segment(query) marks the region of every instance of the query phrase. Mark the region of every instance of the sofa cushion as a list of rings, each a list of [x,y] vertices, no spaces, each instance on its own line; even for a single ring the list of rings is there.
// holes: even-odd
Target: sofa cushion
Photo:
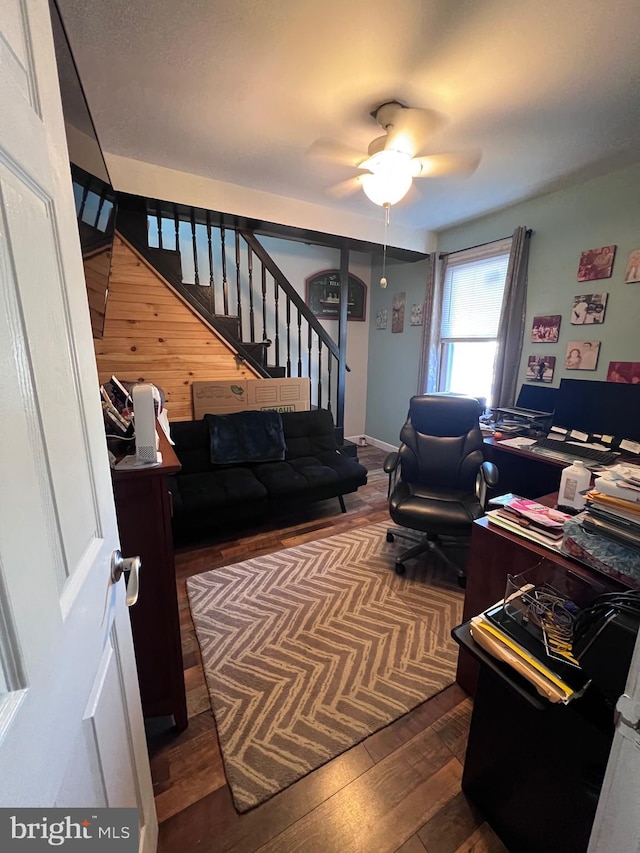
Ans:
[[[175,450],[181,465],[180,479],[187,475],[209,471],[213,468],[210,463],[209,440],[209,431],[205,420],[181,421],[171,423],[171,435],[175,445]]]
[[[307,481],[308,486],[313,488],[330,484],[336,484],[340,481],[338,475],[335,469],[322,463],[317,457],[303,457],[296,459],[290,460],[291,467]]]
[[[321,464],[330,468],[336,473],[339,482],[342,484],[344,493],[355,490],[359,487],[366,484],[367,480],[367,469],[356,460],[350,457],[344,455],[336,451],[319,454],[318,459]]]
[[[267,490],[250,469],[235,467],[197,474],[183,475],[179,477],[180,504],[182,513],[201,512],[207,510],[215,510],[219,508],[264,501],[267,497]]]
[[[286,443],[286,452],[285,459],[289,460],[304,457],[317,457],[322,453],[337,449],[333,421],[330,411],[321,409],[309,411],[281,413],[282,421]]]
[[[277,411],[257,411],[249,410],[222,415],[204,414],[204,420],[209,427],[210,457],[211,463],[215,465],[227,465],[237,463],[251,463],[284,460],[285,450],[285,442],[281,417]]]
[[[275,462],[256,466],[253,470],[257,479],[265,486],[270,499],[280,499],[298,496],[309,490],[309,482],[307,478],[297,471],[287,462]]]

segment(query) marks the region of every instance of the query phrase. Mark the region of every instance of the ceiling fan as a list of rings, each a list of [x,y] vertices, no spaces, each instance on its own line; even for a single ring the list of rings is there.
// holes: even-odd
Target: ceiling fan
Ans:
[[[443,116],[434,110],[419,108],[409,108],[396,101],[389,101],[380,106],[370,114],[386,132],[370,142],[366,153],[358,151],[346,145],[331,140],[321,139],[312,145],[309,152],[312,156],[358,169],[360,174],[329,189],[332,194],[342,196],[361,188],[374,203],[387,208],[401,200],[409,190],[414,178],[441,177],[452,175],[471,175],[478,165],[481,157],[480,150],[426,154],[427,140],[444,124]]]

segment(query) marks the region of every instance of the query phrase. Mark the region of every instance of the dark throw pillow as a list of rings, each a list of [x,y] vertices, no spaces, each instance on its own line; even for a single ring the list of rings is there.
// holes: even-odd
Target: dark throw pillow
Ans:
[[[227,465],[237,463],[253,463],[283,460],[285,456],[286,446],[280,413],[273,411],[254,411],[250,410],[226,415],[205,414],[204,418],[209,427],[211,463],[215,465]]]

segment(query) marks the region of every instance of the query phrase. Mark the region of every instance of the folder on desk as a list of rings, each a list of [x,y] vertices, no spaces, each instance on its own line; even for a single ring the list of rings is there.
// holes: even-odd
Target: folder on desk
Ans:
[[[470,628],[473,639],[481,647],[495,658],[508,664],[518,673],[529,681],[540,695],[552,703],[567,703],[573,696],[573,692],[568,686],[555,683],[529,661],[524,658],[507,643],[488,628],[481,616],[472,618]]]

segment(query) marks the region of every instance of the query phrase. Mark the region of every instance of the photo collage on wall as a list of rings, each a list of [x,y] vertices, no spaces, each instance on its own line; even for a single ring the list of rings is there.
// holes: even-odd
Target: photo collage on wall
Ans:
[[[609,292],[574,294],[569,310],[569,321],[572,326],[589,326],[602,325],[605,321]],[[576,278],[578,282],[596,281],[611,277],[617,246],[613,244],[581,251]],[[586,340],[573,339],[568,342],[564,351],[564,362],[560,361],[566,371],[593,371],[597,369],[602,341],[590,339]],[[538,314],[533,317],[530,339],[532,344],[559,344],[562,314]],[[544,355],[528,354],[525,379],[529,382],[553,382],[558,354],[550,355],[547,351]],[[640,384],[640,362],[613,362],[609,363],[606,380],[613,382],[634,382]],[[640,283],[640,247],[629,252],[624,272],[624,283]]]

